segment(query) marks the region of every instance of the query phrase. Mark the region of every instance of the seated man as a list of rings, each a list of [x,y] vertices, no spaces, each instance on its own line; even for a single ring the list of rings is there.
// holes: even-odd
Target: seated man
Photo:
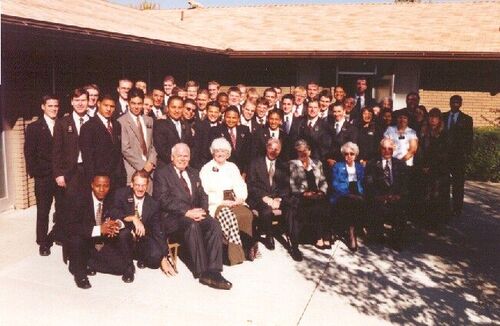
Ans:
[[[208,215],[208,197],[203,188],[200,180],[198,171],[188,166],[190,159],[190,150],[187,144],[179,143],[172,147],[171,152],[172,163],[161,167],[156,170],[154,180],[154,198],[159,202],[160,206],[163,225],[166,236],[171,237],[181,242],[181,245],[186,247],[190,258],[194,276],[203,284],[214,288],[229,290],[233,285],[221,275],[223,260],[222,242],[223,236],[219,222],[212,217]]]
[[[131,180],[131,187],[126,187],[118,189],[115,194],[111,215],[125,222],[125,226],[133,233],[135,239],[134,243],[135,255],[138,261],[137,265],[140,269],[147,267],[154,269],[160,267],[166,275],[176,275],[173,266],[167,256],[166,243],[163,236],[160,218],[160,212],[159,205],[147,192],[149,184],[149,175],[145,170],[140,170],[133,173]]]
[[[393,141],[388,138],[384,138],[380,143],[380,158],[369,161],[365,170],[365,192],[369,207],[369,211],[379,224],[374,226],[379,228],[381,223],[387,222],[391,224],[397,246],[401,236],[401,230],[405,223],[404,217],[407,206],[407,167],[405,163],[392,157],[395,145]]]
[[[281,152],[281,142],[275,138],[271,138],[267,141],[266,150],[266,155],[257,158],[251,162],[247,181],[249,196],[248,201],[252,209],[258,210],[259,218],[259,231],[266,234],[265,246],[270,250],[275,249],[272,227],[272,220],[275,215],[281,215],[283,219],[287,218],[288,232],[290,238],[291,244],[290,254],[295,261],[302,261],[302,254],[298,248],[297,234],[292,227],[295,223],[289,219],[294,219],[296,215],[289,209],[290,199],[289,173],[287,168],[278,158]]]
[[[68,214],[65,216],[64,227],[66,238],[64,245],[69,258],[69,270],[74,276],[76,284],[79,288],[86,289],[92,287],[86,275],[95,275],[96,271],[118,275],[122,275],[122,279],[126,284],[134,281],[134,268],[132,260],[132,235],[129,229],[124,228],[123,222],[110,215],[108,195],[110,188],[110,177],[106,175],[97,175],[92,178],[91,191],[78,194],[74,200],[68,200],[72,205],[67,210]]]

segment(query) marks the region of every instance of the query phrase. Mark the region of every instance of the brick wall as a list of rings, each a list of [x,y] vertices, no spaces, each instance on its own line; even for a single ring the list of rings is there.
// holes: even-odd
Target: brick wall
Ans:
[[[25,130],[27,126],[37,118],[30,120],[26,120],[20,117],[16,122],[12,129],[6,135],[7,141],[10,143],[8,157],[11,161],[11,165],[14,171],[9,171],[9,173],[14,179],[15,190],[14,188],[14,205],[16,209],[24,209],[36,204],[34,190],[34,179],[27,176],[23,149],[25,137]]]
[[[438,107],[441,111],[445,112],[449,110],[449,100],[452,95],[459,94],[463,99],[462,111],[472,116],[474,121],[474,127],[493,126],[500,126],[500,93],[493,96],[488,92],[447,91],[440,91],[419,89],[419,93],[421,98],[420,104],[425,105],[428,110],[434,107]]]

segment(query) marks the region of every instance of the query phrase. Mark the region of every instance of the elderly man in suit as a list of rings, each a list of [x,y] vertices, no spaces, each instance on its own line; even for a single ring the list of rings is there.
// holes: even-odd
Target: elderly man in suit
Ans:
[[[82,127],[89,119],[87,113],[88,93],[83,89],[79,88],[74,90],[71,95],[71,104],[73,109],[72,113],[57,120],[54,127],[54,131],[52,153],[52,168],[54,177],[57,185],[63,189],[64,197],[72,196],[79,192],[84,186],[84,174],[82,154],[80,150],[79,141],[79,137]]]
[[[273,138],[269,138],[266,145],[265,154],[253,160],[250,165],[247,183],[249,195],[248,199],[249,205],[259,213],[259,233],[266,234],[265,244],[268,249],[273,250],[275,246],[273,236],[272,221],[275,216],[280,216],[288,226],[287,233],[290,239],[291,244],[290,253],[293,259],[297,261],[301,261],[303,257],[298,247],[298,236],[296,228],[294,228],[296,215],[294,210],[290,209],[291,200],[290,196],[290,181],[288,168],[284,162],[279,158],[282,146],[280,140]]]
[[[186,123],[181,120],[184,107],[184,102],[182,98],[176,95],[169,96],[167,107],[168,119],[160,119],[156,121],[153,130],[153,141],[158,157],[158,168],[169,164],[171,159],[171,148],[176,144],[182,142],[191,147],[193,137],[192,130]]]
[[[28,125],[26,132],[26,140],[24,146],[24,152],[28,174],[35,179],[35,192],[37,208],[36,241],[39,246],[39,255],[48,257],[53,240],[60,240],[59,227],[58,218],[62,215],[61,208],[62,199],[61,196],[61,190],[54,181],[52,170],[52,158],[53,134],[59,108],[59,99],[53,95],[47,95],[43,97],[41,108],[43,112],[43,117]],[[54,197],[55,201],[56,211],[54,215],[54,226],[51,232],[48,234],[49,214]]]
[[[401,232],[405,224],[406,212],[408,204],[408,176],[407,167],[405,163],[392,156],[395,146],[394,141],[389,138],[383,138],[380,143],[380,157],[367,163],[365,171],[365,192],[370,211],[376,219],[374,227],[379,229],[383,223],[387,222],[391,223],[395,242],[395,245],[400,246]]]
[[[450,99],[450,111],[443,114],[443,120],[448,137],[448,151],[452,190],[452,211],[455,216],[459,216],[462,212],[464,196],[465,166],[472,151],[473,137],[473,121],[472,117],[460,111],[462,104],[462,97],[458,95],[453,95]]]
[[[167,276],[175,275],[176,273],[170,260],[167,252],[160,219],[160,208],[158,203],[147,192],[149,181],[149,174],[143,170],[139,170],[134,172],[131,178],[131,186],[118,189],[115,194],[111,211],[112,216],[124,222],[126,227],[134,234],[134,252],[137,259],[137,266],[142,269],[146,267],[156,269],[160,267]]]
[[[153,125],[153,119],[142,114],[143,110],[144,93],[140,89],[134,88],[129,92],[128,104],[129,102],[129,111],[118,119],[121,126],[121,150],[123,157],[125,169],[127,177],[127,183],[131,182],[132,175],[137,171],[143,170],[148,173],[152,172],[156,165],[157,159],[156,151],[153,145],[152,131]],[[151,193],[151,188],[147,190]]]
[[[74,276],[75,283],[79,288],[86,289],[91,287],[87,275],[96,275],[95,271],[117,275],[122,275],[122,280],[126,283],[133,283],[135,272],[132,259],[132,235],[129,229],[125,228],[124,223],[110,214],[110,203],[108,195],[110,188],[110,177],[105,175],[95,175],[91,183],[91,189],[78,194],[73,198],[64,221],[64,229],[67,237],[64,244],[69,260],[69,270]]]
[[[178,240],[185,246],[189,256],[194,277],[199,278],[199,282],[214,288],[229,290],[233,285],[221,275],[223,259],[222,245],[223,235],[219,222],[208,214],[208,197],[203,188],[200,180],[198,171],[188,166],[190,159],[190,150],[188,144],[180,143],[173,146],[171,150],[171,164],[160,167],[155,173],[154,184],[154,198],[159,202],[161,211],[164,229],[166,236]]]
[[[86,178],[89,183],[96,174],[104,174],[110,176],[111,182],[111,191],[126,185],[126,179],[121,149],[121,125],[112,119],[113,113],[115,110],[115,100],[106,94],[98,103],[98,113],[86,123],[82,128],[79,143],[82,153],[83,164]]]

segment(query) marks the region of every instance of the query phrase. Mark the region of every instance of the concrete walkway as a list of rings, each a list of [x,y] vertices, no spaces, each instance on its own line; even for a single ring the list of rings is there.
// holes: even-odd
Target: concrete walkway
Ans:
[[[361,245],[359,251],[353,256],[339,240],[330,251],[321,251],[309,246],[301,246],[306,258],[300,263],[293,262],[280,245],[272,253],[261,247],[262,258],[253,262],[225,268],[224,276],[235,284],[231,291],[218,291],[199,284],[181,262],[179,276],[169,279],[157,270],[138,270],[134,284],[124,284],[119,277],[101,274],[91,277],[92,288],[86,291],[78,289],[62,260],[60,247],[54,246],[50,257],[40,257],[34,241],[35,219],[35,208],[0,214],[0,267],[0,325],[91,325],[99,322],[108,325],[319,325],[376,325],[381,324],[443,325],[500,324],[500,295],[497,288],[500,283],[500,213],[500,184],[468,182],[466,204],[463,217],[438,230],[413,229],[406,249],[398,252],[379,244]]]

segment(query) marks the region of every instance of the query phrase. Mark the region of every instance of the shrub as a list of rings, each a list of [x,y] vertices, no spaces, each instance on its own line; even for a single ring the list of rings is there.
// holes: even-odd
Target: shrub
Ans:
[[[500,127],[485,127],[474,129],[473,151],[469,160],[466,166],[466,178],[472,180],[500,182]]]

